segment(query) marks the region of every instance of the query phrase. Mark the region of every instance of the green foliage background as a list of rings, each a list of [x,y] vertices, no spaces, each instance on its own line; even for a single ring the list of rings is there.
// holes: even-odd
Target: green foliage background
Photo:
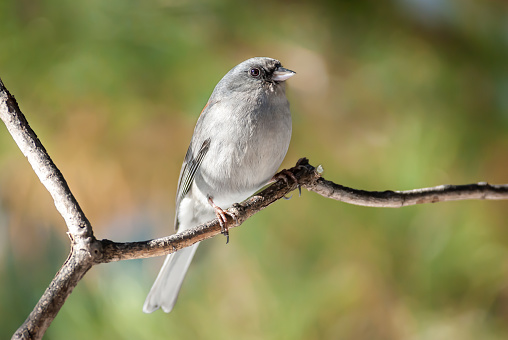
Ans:
[[[325,178],[348,186],[370,190],[402,190],[444,184],[462,184],[480,181],[508,183],[508,6],[501,0],[283,1],[179,0],[137,1],[5,1],[0,2],[0,75],[66,179],[92,224],[98,237],[133,241],[162,236],[172,232],[174,196],[179,169],[198,115],[217,81],[234,65],[252,56],[272,56],[299,74],[287,82],[294,122],[293,141],[283,166],[292,166],[299,157],[307,156],[314,165],[323,164]],[[114,263],[93,268],[76,288],[45,335],[47,339],[507,339],[508,335],[508,257],[507,202],[454,202],[397,209],[373,209],[337,203],[304,191],[302,196],[277,203],[232,232],[230,245],[219,237],[203,243],[190,270],[174,313],[145,315],[140,308],[163,259]],[[4,128],[0,129],[0,338],[8,338],[25,319],[69,252],[66,229],[50,198]]]

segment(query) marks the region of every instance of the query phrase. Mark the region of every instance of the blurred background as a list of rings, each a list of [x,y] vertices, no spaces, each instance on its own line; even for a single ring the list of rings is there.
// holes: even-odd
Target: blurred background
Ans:
[[[283,167],[289,167],[305,155],[313,165],[323,164],[325,178],[347,186],[368,190],[404,190],[445,184],[508,183],[508,4],[504,1],[487,0],[295,1],[168,0],[146,1],[18,1],[0,1],[0,75],[65,178],[94,227],[96,237],[124,241],[145,240],[173,233],[174,199],[179,170],[197,117],[218,80],[232,67],[251,56],[269,56],[281,60],[284,66],[297,72],[286,87],[293,114],[293,139]],[[359,207],[328,200],[305,190],[288,201],[279,201],[232,231],[228,246],[222,236],[203,242],[190,269],[174,312],[145,315],[140,310],[163,259],[127,261],[94,267],[78,285],[46,333],[45,339],[508,339],[508,201],[462,201],[393,209]],[[8,338],[22,324],[70,251],[66,228],[51,199],[1,123],[0,136],[0,338]]]

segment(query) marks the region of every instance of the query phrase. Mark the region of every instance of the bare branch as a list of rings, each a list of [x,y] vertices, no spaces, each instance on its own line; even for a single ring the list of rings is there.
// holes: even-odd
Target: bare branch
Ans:
[[[484,199],[495,200],[508,200],[508,185],[490,185],[486,183],[463,185],[443,185],[431,188],[427,188],[404,191],[367,191],[354,189],[336,184],[321,177],[316,168],[309,164],[307,158],[301,158],[295,167],[288,170],[294,175],[300,185],[325,197],[351,204],[363,206],[396,208],[411,205],[458,200]],[[183,233],[148,241],[127,243],[117,243],[107,240],[102,240],[103,247],[102,256],[98,261],[103,263],[128,259],[136,259],[164,255],[175,251],[216,235],[220,233],[220,225],[216,219],[207,223],[188,230]],[[297,188],[296,182],[280,180],[242,203],[236,205],[227,211],[236,216],[236,221],[228,217],[227,223],[229,228],[241,225],[248,218],[281,198]]]
[[[7,90],[0,79],[0,117],[39,178],[53,198],[56,207],[66,222],[71,243],[71,250],[68,258],[26,320],[13,336],[13,339],[41,339],[47,329],[74,288],[90,268],[96,264],[122,260],[144,258],[168,254],[195,243],[214,236],[221,232],[217,219],[175,235],[142,242],[119,243],[108,240],[98,240],[94,237],[92,227],[79,206],[62,175],[51,159],[21,112],[14,98]],[[277,182],[240,204],[236,204],[228,210],[236,219],[228,218],[227,223],[229,228],[241,225],[249,217],[288,194],[300,185],[325,197],[353,204],[374,207],[400,207],[410,205],[454,200],[477,199],[508,199],[508,185],[491,185],[483,183],[455,186],[444,186],[406,191],[394,191],[372,192],[348,188],[323,179],[319,171],[308,163],[308,159],[301,159],[296,166],[285,172]]]
[[[52,196],[57,209],[64,219],[68,228],[68,233],[71,240],[71,253],[61,269],[57,274],[25,322],[14,335],[12,339],[40,339],[75,286],[92,265],[92,257],[99,253],[99,243],[95,240],[91,226],[69,188],[61,173],[53,162],[20,110],[15,98],[8,92],[0,78],[0,117],[20,149],[29,162],[42,183]]]
[[[71,233],[76,237],[93,237],[92,229],[89,222],[85,216],[76,200],[70,191],[68,186],[61,173],[55,165],[43,146],[35,133],[30,127],[25,117],[20,110],[15,98],[8,91],[0,78],[0,117],[4,122],[9,132],[20,149],[31,165],[34,171],[53,198],[57,209],[64,219]]]
[[[71,251],[70,257],[66,261],[44,293],[26,320],[18,329],[11,339],[41,339],[47,329],[56,316],[70,294],[81,279],[91,267],[90,261],[82,261],[80,256],[76,256],[76,253]]]
[[[107,240],[102,240],[102,256],[96,260],[100,263],[104,263],[121,260],[145,258],[164,255],[171,253],[200,241],[207,239],[220,234],[221,229],[217,219],[215,219],[209,222],[187,230],[181,233],[157,239],[141,242],[118,243]],[[297,188],[297,183],[287,183],[283,180],[280,180],[242,203],[234,205],[227,211],[236,217],[234,219],[227,215],[227,226],[231,228],[239,226],[250,217],[283,197],[290,192]],[[303,168],[298,173],[298,180],[308,180],[308,178],[318,176],[310,165],[308,168]],[[292,170],[297,171],[294,167]]]
[[[325,197],[351,204],[363,206],[374,207],[397,208],[411,205],[459,200],[504,200],[508,199],[508,185],[491,185],[485,182],[481,182],[476,184],[458,185],[442,185],[434,187],[410,190],[406,191],[367,191],[349,188],[341,185],[336,184],[323,178],[319,178],[315,181],[301,184],[307,189],[315,192]]]

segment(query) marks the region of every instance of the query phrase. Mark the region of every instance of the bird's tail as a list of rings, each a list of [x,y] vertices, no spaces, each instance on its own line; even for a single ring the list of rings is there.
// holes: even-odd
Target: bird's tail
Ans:
[[[167,255],[163,265],[145,301],[143,308],[143,312],[147,313],[151,313],[159,308],[168,313],[172,310],[175,304],[183,281],[190,264],[199,244],[200,243],[195,243],[194,245],[181,249],[174,253]]]

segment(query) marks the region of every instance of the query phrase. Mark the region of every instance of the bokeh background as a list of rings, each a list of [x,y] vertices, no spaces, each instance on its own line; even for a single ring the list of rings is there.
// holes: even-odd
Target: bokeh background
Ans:
[[[402,190],[445,184],[463,184],[477,182],[508,183],[508,4],[501,0],[282,1],[180,0],[134,1],[5,0],[0,2],[0,75],[69,184],[94,228],[97,237],[123,241],[144,240],[172,233],[174,196],[180,166],[198,115],[217,81],[233,66],[252,56],[272,56],[299,74],[287,82],[294,122],[292,143],[283,166],[290,167],[301,157],[308,156],[313,165],[323,164],[325,177],[340,184],[367,190]],[[395,209],[364,208],[335,202],[305,191],[288,201],[280,201],[232,231],[230,245],[221,236],[204,242],[196,255],[173,313],[145,315],[140,310],[163,258],[107,264],[93,268],[76,288],[45,335],[49,339],[508,339],[508,202],[461,201]],[[23,322],[66,257],[69,247],[66,229],[51,200],[2,124],[0,128],[0,338],[8,338]]]

